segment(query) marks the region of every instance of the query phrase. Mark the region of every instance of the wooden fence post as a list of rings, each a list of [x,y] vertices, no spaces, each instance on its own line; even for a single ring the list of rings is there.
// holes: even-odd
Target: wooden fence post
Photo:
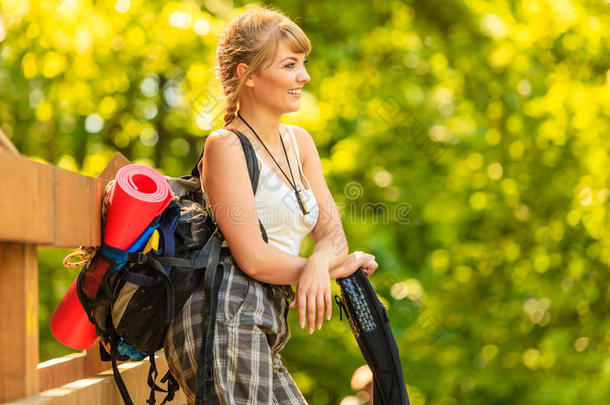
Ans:
[[[38,393],[38,373],[37,366],[39,357],[38,346],[38,281],[37,249],[35,245],[20,243],[0,242],[0,403],[32,395]]]

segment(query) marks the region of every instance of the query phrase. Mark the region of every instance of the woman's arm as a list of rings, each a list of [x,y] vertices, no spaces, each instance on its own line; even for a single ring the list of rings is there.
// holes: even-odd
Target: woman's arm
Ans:
[[[304,173],[307,178],[318,203],[319,211],[319,218],[311,234],[315,245],[312,255],[322,262],[328,262],[329,272],[341,265],[348,254],[348,246],[337,207],[324,178],[319,155],[314,141],[309,133],[300,127],[292,126],[299,145],[299,150]]]
[[[342,226],[338,210],[325,181],[318,152],[312,137],[305,130],[293,126],[299,146],[300,158],[303,165],[303,171],[308,180],[318,204],[319,212],[318,220],[311,233],[315,244],[314,250],[307,262],[298,282],[295,298],[291,304],[291,308],[298,307],[300,326],[304,328],[306,316],[309,327],[309,332],[313,333],[314,323],[317,317],[316,327],[321,328],[325,309],[327,319],[331,318],[332,308],[330,285],[330,278],[345,277],[361,266],[365,268],[376,266],[373,256],[360,253],[348,256],[348,246]]]
[[[307,263],[307,259],[284,252],[264,242],[260,230],[256,206],[242,146],[235,134],[227,130],[218,130],[208,136],[205,143],[203,161],[201,172],[201,180],[209,199],[212,213],[230,247],[231,252],[238,266],[247,274],[260,281],[277,284],[293,284],[298,282],[299,278]]]

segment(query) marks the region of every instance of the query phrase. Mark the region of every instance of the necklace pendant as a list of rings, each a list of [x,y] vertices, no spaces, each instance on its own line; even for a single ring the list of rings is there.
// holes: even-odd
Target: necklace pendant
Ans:
[[[299,189],[294,191],[299,205],[301,210],[305,216],[306,215],[309,214],[309,210],[308,212],[305,207],[305,203],[301,194],[302,190],[303,189]]]

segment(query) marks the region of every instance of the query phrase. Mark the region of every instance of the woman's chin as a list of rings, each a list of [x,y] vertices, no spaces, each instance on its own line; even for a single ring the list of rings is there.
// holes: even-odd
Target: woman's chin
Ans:
[[[285,104],[281,107],[280,108],[280,114],[284,114],[293,113],[299,111],[301,107],[301,103],[298,100],[295,102]]]
[[[299,111],[301,106],[300,101],[296,101],[298,102],[292,103],[289,107],[289,111],[287,112],[295,112]]]

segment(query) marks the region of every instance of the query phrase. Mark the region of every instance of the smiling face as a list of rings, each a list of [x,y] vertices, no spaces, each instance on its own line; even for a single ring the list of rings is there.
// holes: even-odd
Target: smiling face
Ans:
[[[248,81],[246,85],[251,91],[252,96],[256,102],[265,105],[271,110],[279,114],[299,111],[300,105],[301,89],[310,79],[305,67],[306,55],[303,53],[296,53],[291,50],[286,40],[280,40],[277,51],[273,60],[264,64],[261,71],[251,77]]]

